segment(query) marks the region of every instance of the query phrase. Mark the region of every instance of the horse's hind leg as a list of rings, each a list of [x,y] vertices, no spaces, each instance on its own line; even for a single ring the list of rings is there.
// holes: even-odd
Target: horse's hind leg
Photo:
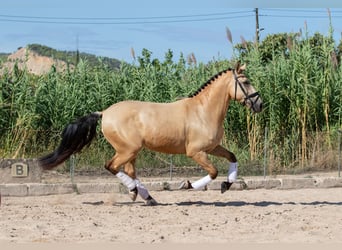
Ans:
[[[213,151],[209,152],[209,154],[225,158],[230,162],[230,166],[227,175],[227,181],[222,182],[221,185],[221,193],[223,193],[228,190],[233,183],[234,182],[235,182],[237,178],[238,166],[237,160],[234,154],[231,152],[227,150],[220,145],[218,145]]]
[[[136,173],[135,166],[134,166],[136,158],[133,159],[125,164],[124,167],[124,172],[128,175],[133,179],[136,179]]]
[[[121,181],[129,190],[130,195],[132,200],[135,201],[136,197],[136,192],[134,191],[136,188],[136,183],[134,179],[132,178],[135,178],[135,172],[133,167],[133,171],[129,173],[129,176],[125,173],[120,171],[120,167],[133,159],[135,159],[136,155],[137,154],[121,154],[117,152],[116,153],[112,159],[106,163],[105,168],[113,174],[117,176]]]
[[[131,191],[134,192],[136,197],[137,193],[141,196],[141,198],[145,200],[146,201],[146,205],[156,205],[157,203],[152,197],[149,193],[147,189],[140,181],[136,176],[135,166],[134,165],[135,163],[135,159],[132,159],[132,160],[124,165],[124,169],[125,173],[131,177],[132,177],[135,182],[136,186],[134,190]]]

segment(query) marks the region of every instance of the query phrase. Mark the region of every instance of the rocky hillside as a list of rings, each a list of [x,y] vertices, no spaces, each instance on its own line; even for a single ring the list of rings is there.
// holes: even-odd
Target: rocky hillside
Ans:
[[[7,59],[0,66],[0,73],[7,69],[11,71],[16,62],[20,70],[27,69],[31,73],[36,75],[40,75],[48,73],[53,65],[55,66],[58,72],[64,72],[68,66],[70,70],[75,69],[76,55],[80,58],[87,61],[91,66],[95,67],[100,65],[99,58],[94,55],[83,53],[59,51],[53,49],[42,45],[33,44],[25,47],[22,47],[13,53],[7,56]],[[119,60],[108,58],[101,58],[102,63],[106,65],[111,69],[118,68],[120,64]]]
[[[46,73],[50,71],[54,64],[58,72],[63,71],[67,69],[67,63],[63,61],[49,57],[40,55],[26,48],[19,48],[17,51],[11,54],[7,57],[7,61],[1,66],[1,71],[5,70],[6,68],[11,71],[15,63],[17,62],[18,68],[22,70],[26,68],[30,73],[37,75],[41,75]],[[75,65],[70,65],[70,68],[73,69]]]

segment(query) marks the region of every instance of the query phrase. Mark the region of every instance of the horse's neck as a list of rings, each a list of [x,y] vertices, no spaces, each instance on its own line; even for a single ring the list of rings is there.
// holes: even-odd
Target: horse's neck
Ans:
[[[230,100],[228,93],[229,89],[227,84],[219,79],[215,80],[221,82],[213,82],[205,89],[196,96],[197,101],[200,103],[200,109],[203,110],[203,116],[204,116],[213,123],[217,124],[218,126],[222,124],[227,112],[229,105]]]

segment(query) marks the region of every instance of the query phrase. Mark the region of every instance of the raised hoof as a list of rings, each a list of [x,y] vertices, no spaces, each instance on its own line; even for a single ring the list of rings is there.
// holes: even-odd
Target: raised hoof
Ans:
[[[151,197],[152,198],[148,198],[146,201],[145,205],[148,206],[154,206],[159,204],[155,201],[157,200],[155,200]]]
[[[182,189],[187,189],[185,190],[192,189],[193,188],[189,180],[185,180],[187,181],[182,181],[179,187],[180,191]]]
[[[229,189],[233,183],[227,182],[225,181],[221,183],[221,194],[227,191],[228,189],[229,191]]]
[[[138,192],[137,188],[135,188],[129,191],[129,195],[132,201],[134,202],[136,200]]]

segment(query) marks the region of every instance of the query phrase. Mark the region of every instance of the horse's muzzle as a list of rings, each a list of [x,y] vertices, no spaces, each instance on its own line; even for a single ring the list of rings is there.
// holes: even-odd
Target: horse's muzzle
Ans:
[[[254,105],[253,111],[257,113],[261,112],[262,111],[262,107],[263,105],[261,101],[258,105]]]
[[[255,92],[255,93],[246,97],[244,101],[244,104],[252,110],[253,112],[258,113],[262,111],[263,103],[262,105],[262,100],[257,92]]]

